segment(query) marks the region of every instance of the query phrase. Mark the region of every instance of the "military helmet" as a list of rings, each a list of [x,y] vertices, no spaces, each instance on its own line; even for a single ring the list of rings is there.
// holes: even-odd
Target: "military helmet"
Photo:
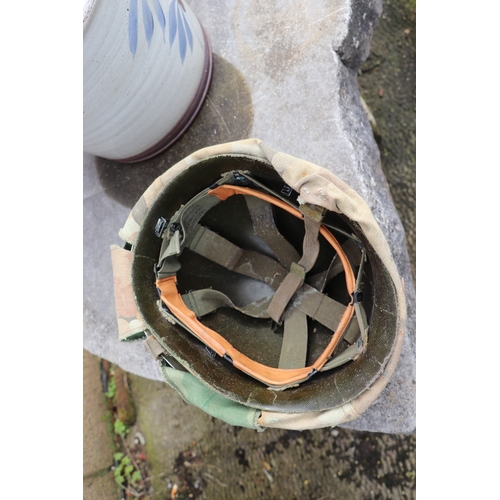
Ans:
[[[117,316],[120,340],[143,339],[157,361],[164,379],[188,402],[229,423],[261,430],[267,427],[301,429],[334,426],[355,419],[375,400],[389,380],[399,358],[406,319],[404,290],[387,243],[366,202],[329,170],[270,148],[257,139],[251,139],[201,149],[170,168],[153,183],[135,205],[120,234],[125,247],[112,246]]]

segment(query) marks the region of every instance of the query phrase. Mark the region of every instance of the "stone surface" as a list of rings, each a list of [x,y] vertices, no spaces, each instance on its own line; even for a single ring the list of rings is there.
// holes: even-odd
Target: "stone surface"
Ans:
[[[378,400],[357,420],[345,426],[354,429],[393,433],[413,432],[415,428],[415,293],[403,226],[394,206],[381,165],[379,151],[366,114],[361,104],[356,76],[360,66],[367,57],[374,24],[381,11],[381,3],[352,1],[315,2],[314,6],[298,1],[224,1],[209,3],[193,0],[190,5],[207,32],[214,55],[214,71],[212,85],[199,115],[185,135],[165,153],[140,164],[125,165],[84,154],[84,347],[92,353],[116,363],[129,372],[159,381],[160,375],[153,360],[142,344],[119,344],[117,337],[109,245],[121,242],[117,235],[136,200],[157,176],[188,154],[202,147],[238,139],[257,137],[273,148],[313,162],[332,171],[356,190],[369,204],[390,245],[400,273],[404,277],[408,298],[408,327],[401,358],[393,378]]]

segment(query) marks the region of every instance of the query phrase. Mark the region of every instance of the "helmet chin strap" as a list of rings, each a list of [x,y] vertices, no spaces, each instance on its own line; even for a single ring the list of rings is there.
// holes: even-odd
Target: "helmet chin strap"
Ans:
[[[332,363],[331,356],[350,325],[354,314],[357,288],[352,265],[339,242],[322,222],[324,209],[303,203],[297,208],[290,203],[277,197],[267,188],[257,183],[259,188],[264,188],[267,192],[243,186],[227,184],[233,178],[227,173],[217,184],[201,192],[185,205],[172,217],[161,249],[156,284],[162,302],[176,321],[220,356],[231,362],[238,369],[273,388],[278,390],[297,385],[323,369],[337,365]],[[202,307],[197,307],[195,293],[191,298],[181,296],[177,288],[177,272],[180,268],[178,257],[186,247],[231,270],[245,274],[245,269],[252,269],[252,278],[265,280],[274,292],[264,304],[268,305],[266,311],[260,303],[259,317],[269,317],[278,322],[285,321],[285,331],[279,367],[270,367],[251,359],[239,351],[218,333],[201,323],[198,318],[203,308],[232,307],[239,310],[229,298],[220,293],[200,295]],[[286,255],[278,262],[266,256],[239,248],[198,224],[204,214],[217,204],[235,195],[243,195],[247,199],[261,200],[252,204],[261,210],[263,201],[286,211],[295,217],[304,220],[305,232],[302,257],[296,262],[297,253],[286,245]],[[345,274],[346,290],[353,300],[346,306],[342,306],[304,282],[306,275],[314,265],[319,252],[319,234],[335,249]],[[316,360],[310,366],[304,366],[307,346],[307,316],[322,322],[334,332],[327,346]],[[351,359],[359,350],[359,345],[353,344],[357,347],[345,359]],[[281,246],[279,241],[270,241],[271,245]],[[365,325],[360,323],[362,332],[366,330]],[[249,304],[242,312],[252,309]],[[337,322],[331,318],[340,318]]]

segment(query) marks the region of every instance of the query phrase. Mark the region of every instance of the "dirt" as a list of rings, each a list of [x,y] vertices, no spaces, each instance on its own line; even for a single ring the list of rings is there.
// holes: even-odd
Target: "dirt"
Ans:
[[[179,395],[165,384],[131,376],[130,385],[132,392],[139,402],[137,428],[145,429],[146,449],[151,466],[152,486],[149,498],[153,500],[178,499],[256,499],[260,498],[289,500],[352,499],[415,499],[416,435],[394,435],[354,431],[342,428],[295,431],[267,429],[263,432],[231,426],[183,402]]]

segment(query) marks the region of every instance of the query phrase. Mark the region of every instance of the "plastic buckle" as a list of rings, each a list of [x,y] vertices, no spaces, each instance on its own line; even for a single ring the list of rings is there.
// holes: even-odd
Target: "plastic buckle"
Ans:
[[[205,345],[205,350],[207,351],[211,358],[215,358],[217,355],[215,351],[208,346]]]
[[[154,232],[157,237],[161,237],[165,229],[168,224],[168,222],[165,218],[161,217],[160,217],[157,222],[155,226]]]
[[[178,231],[181,238],[183,235],[182,226],[179,222],[175,222],[170,225],[170,230],[171,234],[172,234]]]
[[[234,180],[240,185],[248,185],[248,181],[246,177],[244,175],[237,171],[236,170],[233,174]]]

